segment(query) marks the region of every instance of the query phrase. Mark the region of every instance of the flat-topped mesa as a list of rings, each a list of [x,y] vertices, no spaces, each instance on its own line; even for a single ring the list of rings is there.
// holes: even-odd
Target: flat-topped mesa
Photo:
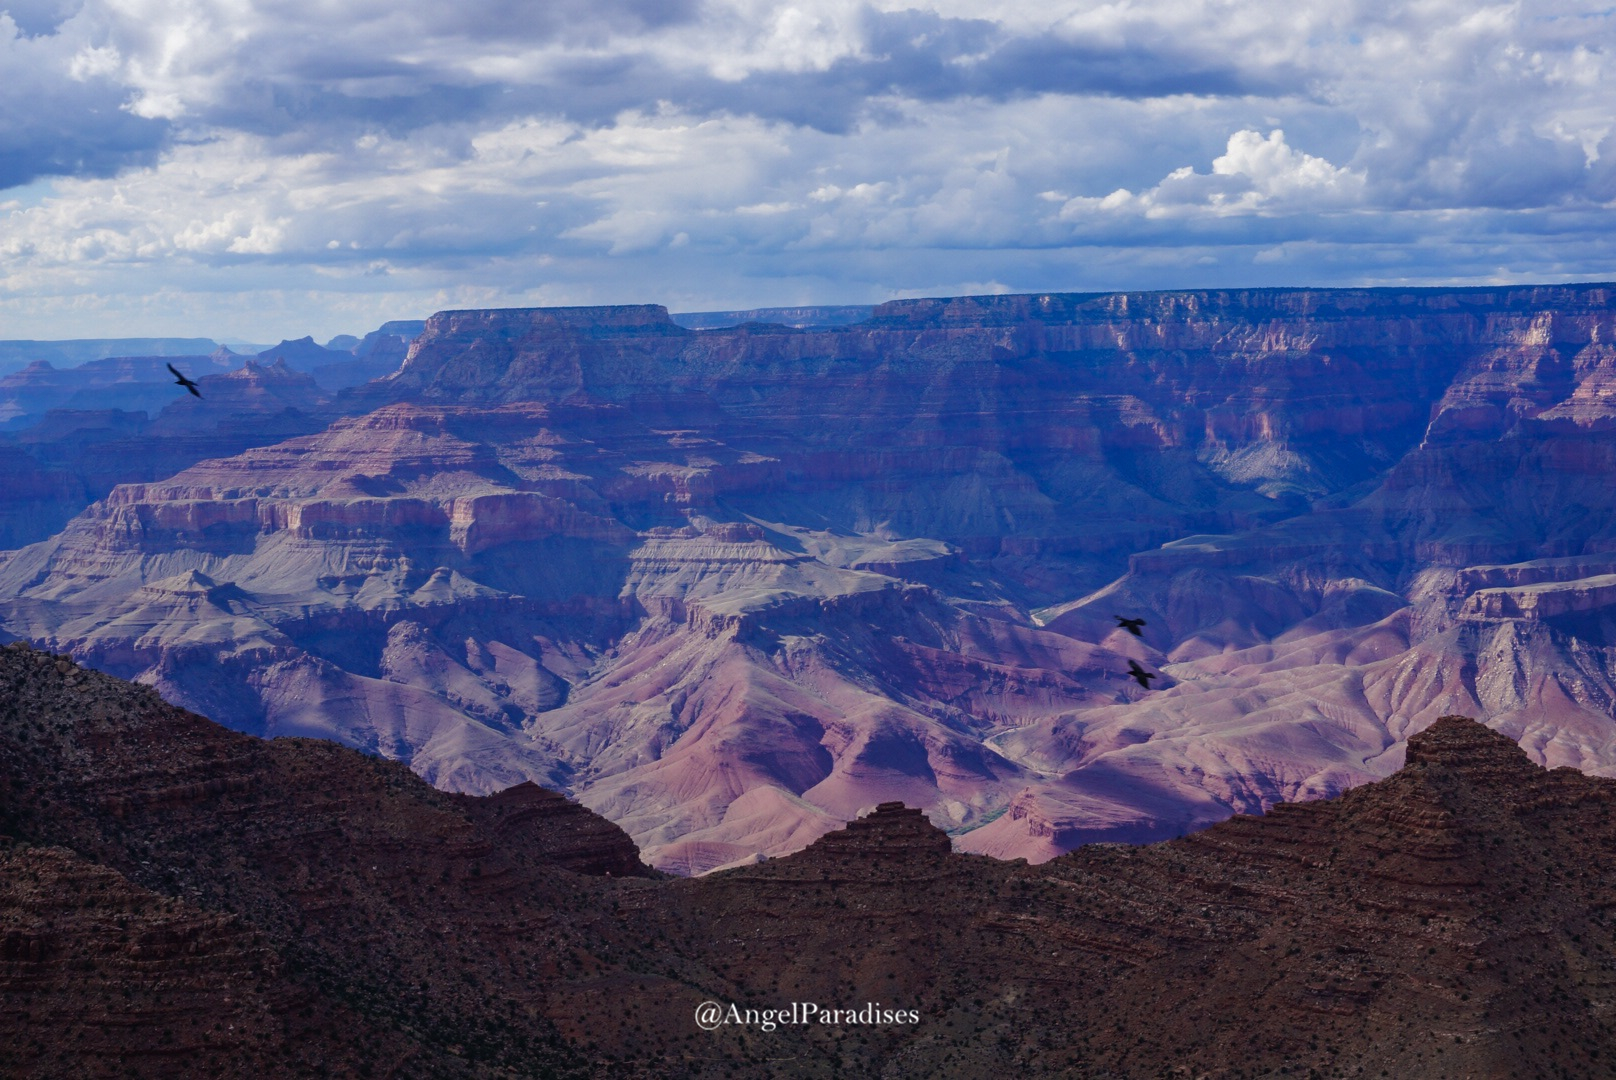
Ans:
[[[858,857],[948,855],[952,849],[948,835],[929,821],[921,809],[907,808],[902,802],[882,802],[867,816],[851,821],[842,829],[822,836],[804,852],[803,858],[854,856]]]
[[[586,367],[611,366],[611,359],[626,350],[643,364],[653,355],[667,352],[657,347],[664,339],[688,337],[694,333],[672,322],[665,307],[652,304],[588,307],[440,311],[429,318],[398,372],[372,386],[355,389],[355,400],[384,400],[407,396],[437,399],[500,401],[531,399],[557,400],[584,389]]]
[[[673,322],[665,306],[657,304],[447,310],[436,313],[428,319],[418,340],[468,332],[523,337],[535,332],[565,330],[602,336],[641,333],[664,334],[680,336],[689,332]]]
[[[555,401],[580,393],[609,400],[666,396],[671,388],[743,403],[859,392],[878,401],[943,376],[963,393],[989,370],[1059,354],[1140,353],[1164,374],[1180,369],[1190,353],[1192,368],[1238,366],[1278,354],[1285,363],[1255,373],[1270,396],[1291,379],[1318,376],[1333,382],[1382,371],[1389,359],[1477,348],[1583,347],[1616,332],[1609,285],[1572,285],[1514,289],[1259,290],[1142,293],[1005,295],[893,301],[876,308],[870,320],[806,332],[750,325],[696,332],[677,325],[660,305],[446,311],[432,316],[399,372],[344,399],[350,408],[408,397],[468,402]],[[1400,423],[1421,421],[1453,372],[1446,359],[1430,372],[1441,384],[1415,388],[1413,410],[1396,411]],[[1061,379],[1082,381],[1083,364],[1061,364]],[[1398,378],[1432,363],[1397,359]],[[846,382],[878,374],[880,386],[849,387]],[[1316,365],[1298,367],[1300,357],[1325,355]],[[1233,414],[1253,412],[1246,401]]]
[[[1572,284],[1555,286],[1448,288],[1300,289],[1284,288],[1107,293],[1018,294],[904,299],[878,304],[868,321],[874,325],[1001,326],[1032,322],[1051,324],[1109,322],[1117,320],[1205,319],[1220,316],[1273,319],[1361,316],[1456,314],[1531,314],[1550,308],[1563,315],[1607,314],[1616,293],[1609,284]]]
[[[761,308],[721,311],[676,313],[670,317],[680,325],[693,330],[729,329],[747,324],[772,324],[794,329],[820,329],[850,325],[868,320],[874,308],[868,305],[837,305]]]
[[[1479,589],[1465,599],[1458,614],[1461,619],[1478,621],[1511,619],[1538,620],[1607,608],[1616,600],[1616,573],[1605,573],[1572,580],[1539,582],[1523,586]]]

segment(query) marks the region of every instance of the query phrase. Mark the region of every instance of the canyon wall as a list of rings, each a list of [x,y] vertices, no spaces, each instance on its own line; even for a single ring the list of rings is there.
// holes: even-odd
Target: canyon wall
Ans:
[[[452,312],[435,314],[394,374],[274,412],[250,403],[235,414],[302,427],[108,492],[49,539],[0,556],[3,629],[156,687],[170,700],[257,735],[320,735],[406,762],[437,786],[475,794],[531,780],[569,792],[627,830],[653,865],[688,874],[789,852],[882,801],[918,806],[964,850],[1044,859],[1088,841],[1160,839],[1281,802],[1328,796],[1397,770],[1407,738],[1447,712],[1480,716],[1542,763],[1616,774],[1616,588],[1615,314],[1605,285],[1457,290],[1311,290],[987,297],[889,302],[859,324],[807,330],[760,324],[692,331],[655,306]],[[1147,692],[1127,675],[1130,659],[1159,676]],[[1145,618],[1141,638],[1117,628],[1119,614]]]

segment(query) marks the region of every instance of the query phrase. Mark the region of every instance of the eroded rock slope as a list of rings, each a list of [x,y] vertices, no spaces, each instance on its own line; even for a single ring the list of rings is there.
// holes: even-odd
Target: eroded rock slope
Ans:
[[[253,733],[322,735],[404,762],[442,788],[483,793],[529,779],[570,792],[627,829],[653,864],[685,874],[797,849],[856,813],[895,798],[920,807],[965,850],[1042,860],[1086,841],[1164,838],[1279,802],[1328,796],[1396,771],[1406,739],[1444,713],[1474,714],[1518,741],[1537,762],[1616,770],[1616,641],[1610,618],[1616,550],[1610,290],[1600,285],[1532,289],[1311,291],[1000,297],[890,303],[863,323],[808,331],[756,324],[692,332],[655,307],[439,313],[393,376],[346,390],[319,430],[115,489],[50,540],[0,557],[4,629],[158,688],[165,697]],[[1129,659],[1162,676],[1147,693],[1126,676]],[[1146,617],[1143,638],[1116,628],[1118,614]]]
[[[1533,764],[1511,740],[1462,717],[1445,717],[1411,738],[1402,770],[1333,799],[1280,806],[1152,846],[1097,845],[1035,866],[958,853],[919,810],[888,804],[789,857],[694,879],[650,877],[618,829],[584,809],[528,789],[481,799],[437,792],[403,767],[310,739],[255,740],[164,704],[153,694],[43,652],[0,648],[0,1072],[17,1077],[233,1076],[1026,1077],[1212,1076],[1608,1076],[1613,1034],[1616,781]],[[912,1024],[695,1025],[703,1000],[747,1008],[913,1009]]]

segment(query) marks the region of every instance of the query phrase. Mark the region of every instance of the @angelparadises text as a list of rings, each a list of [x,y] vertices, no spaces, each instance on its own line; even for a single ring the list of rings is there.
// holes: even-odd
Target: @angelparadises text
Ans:
[[[703,1030],[712,1031],[724,1026],[755,1027],[764,1031],[772,1031],[781,1026],[799,1026],[817,1023],[828,1026],[856,1025],[873,1026],[906,1025],[919,1024],[919,1010],[885,1007],[879,1001],[854,1008],[826,1007],[813,1002],[793,1002],[787,1007],[771,1009],[743,1008],[734,1003],[725,1004],[708,1000],[696,1007],[695,1015],[696,1025]]]

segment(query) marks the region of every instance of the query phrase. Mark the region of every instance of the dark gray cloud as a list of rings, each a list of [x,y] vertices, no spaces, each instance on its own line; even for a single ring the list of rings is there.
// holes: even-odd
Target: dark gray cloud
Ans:
[[[153,164],[172,133],[168,123],[131,116],[118,110],[117,102],[91,90],[73,94],[60,93],[49,100],[48,112],[30,107],[33,102],[19,103],[23,95],[0,91],[0,190],[52,176],[109,177],[128,167]]]
[[[1595,172],[1580,145],[1569,141],[1548,138],[1512,125],[1501,130],[1490,125],[1476,125],[1483,130],[1466,132],[1416,174],[1424,183],[1411,202],[1423,206],[1455,205],[1507,209],[1548,206],[1588,191]]]
[[[699,111],[727,110],[841,134],[867,115],[872,104],[894,98],[934,103],[964,96],[1005,102],[1043,93],[1139,99],[1177,95],[1231,96],[1280,92],[1282,73],[1247,73],[1221,59],[1133,44],[1106,47],[1049,35],[1012,35],[986,20],[945,19],[929,13],[908,11],[867,16],[867,56],[841,58],[824,70],[804,72],[760,72],[736,83],[712,79],[689,79],[667,83],[667,99]]]
[[[356,95],[325,84],[283,81],[253,80],[244,82],[224,100],[199,112],[198,118],[211,127],[285,139],[284,150],[317,148],[335,141],[345,143],[370,131],[402,138],[422,129],[461,128],[474,131],[475,125],[523,114],[521,107],[509,101],[499,85],[444,85],[422,81],[407,93],[382,96]]]
[[[29,37],[49,35],[81,8],[81,0],[6,0],[5,4],[0,6],[0,11],[5,11],[22,34]]]
[[[281,5],[289,25],[219,59],[225,70],[206,72],[207,90],[186,100],[186,124],[286,138],[288,148],[310,148],[378,130],[394,136],[458,123],[473,128],[527,115],[563,117],[590,126],[607,125],[624,110],[656,108],[662,102],[696,114],[750,115],[838,134],[871,117],[889,115],[891,99],[934,103],[967,96],[1002,102],[1045,93],[1140,99],[1176,95],[1229,96],[1275,94],[1301,87],[1301,79],[1288,68],[1245,70],[1213,52],[1127,41],[1112,45],[1049,34],[1012,33],[992,20],[947,18],[926,11],[861,12],[856,21],[862,49],[819,68],[753,70],[739,77],[722,77],[695,64],[674,62],[631,33],[609,49],[568,49],[564,45],[631,31],[655,32],[692,23],[699,13],[694,3],[653,4],[637,0],[533,5],[484,0],[465,7],[404,8],[389,18],[323,28],[303,5]],[[92,145],[99,137],[121,146],[135,130],[156,141],[179,130],[178,126],[79,124],[70,103],[81,86],[58,86],[50,93],[62,102],[51,114],[59,139]],[[558,46],[542,63],[506,64],[497,76],[478,73],[501,64],[466,64],[467,54],[489,61],[520,45]]]
[[[83,51],[85,46],[73,36],[56,32],[69,13],[53,4],[34,4],[0,18],[0,189],[18,186],[49,176],[109,177],[125,167],[152,164],[173,133],[169,123],[135,116],[123,108],[131,96],[129,89],[102,70],[112,59]]]
[[[613,54],[564,56],[530,77],[465,85],[443,66],[340,54],[331,49],[276,65],[273,73],[243,79],[240,102],[274,104],[273,113],[241,107],[232,91],[203,114],[218,123],[256,115],[290,130],[321,122],[376,124],[395,132],[442,122],[449,117],[497,117],[541,113],[589,124],[609,123],[620,111],[667,102],[691,112],[751,115],[837,133],[846,131],[887,98],[934,102],[969,96],[1001,101],[1042,93],[1148,98],[1182,94],[1221,95],[1275,94],[1301,88],[1302,81],[1292,70],[1244,70],[1221,57],[1131,42],[1114,45],[1076,41],[1049,34],[1013,34],[991,20],[948,18],[922,11],[863,12],[860,21],[861,55],[841,57],[820,70],[758,70],[739,78],[720,78],[708,72],[673,66],[653,52],[629,47]],[[552,10],[540,26],[523,25],[523,36],[541,40],[564,29]],[[366,93],[368,85],[403,80],[413,84],[408,94]],[[258,123],[251,130],[269,131],[275,124]]]

